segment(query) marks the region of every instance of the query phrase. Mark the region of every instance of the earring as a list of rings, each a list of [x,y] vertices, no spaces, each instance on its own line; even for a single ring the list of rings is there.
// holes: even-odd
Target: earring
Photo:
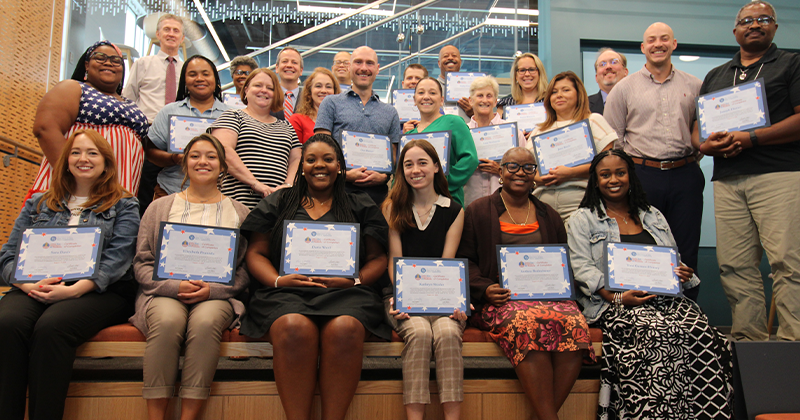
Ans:
[[[88,71],[86,71],[84,75],[84,81],[86,81],[88,77]]]
[[[301,176],[305,176],[305,175],[304,171],[301,171]]]
[[[631,193],[631,189],[629,186],[628,195],[632,194]]]
[[[499,180],[499,184],[502,185],[503,185],[503,180],[501,177]]]

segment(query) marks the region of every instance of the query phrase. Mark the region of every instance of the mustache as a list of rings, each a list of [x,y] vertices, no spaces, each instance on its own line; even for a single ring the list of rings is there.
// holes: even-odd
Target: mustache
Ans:
[[[758,28],[753,28],[755,29],[751,29],[747,32],[747,36],[748,35],[752,33],[759,33],[763,35],[765,35],[764,31],[762,29]]]
[[[455,60],[453,59],[449,59],[445,61],[444,62],[445,65],[450,64],[455,64],[459,63]]]

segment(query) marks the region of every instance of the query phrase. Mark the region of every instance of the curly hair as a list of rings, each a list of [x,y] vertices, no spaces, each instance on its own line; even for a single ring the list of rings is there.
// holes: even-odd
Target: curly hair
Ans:
[[[603,197],[599,189],[599,179],[597,173],[597,167],[602,160],[607,157],[612,155],[617,156],[625,161],[628,169],[629,185],[628,201],[629,207],[629,215],[636,225],[640,223],[638,215],[639,210],[646,211],[651,207],[646,198],[646,194],[636,173],[633,161],[628,154],[621,150],[615,149],[609,149],[609,150],[598,153],[591,162],[587,189],[579,207],[582,208],[588,208],[596,212],[599,217],[605,216],[603,209],[605,205]]]

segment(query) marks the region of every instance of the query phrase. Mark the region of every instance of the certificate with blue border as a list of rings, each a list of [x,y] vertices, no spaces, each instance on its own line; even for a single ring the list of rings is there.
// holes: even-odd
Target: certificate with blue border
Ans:
[[[359,266],[359,239],[360,225],[356,223],[346,223],[311,221],[286,220],[283,224],[283,246],[281,253],[280,275],[286,275],[294,273],[310,276],[331,277],[357,277]]]
[[[400,141],[400,150],[402,150],[409,141],[422,139],[430,142],[437,151],[439,159],[441,163],[443,173],[446,175],[449,173],[449,165],[448,161],[449,157],[451,142],[451,131],[437,131],[435,132],[428,132],[402,135]],[[402,162],[398,162],[398,165],[402,165]],[[399,159],[400,152],[398,152],[398,157]]]
[[[681,282],[674,270],[679,264],[677,248],[673,247],[643,245],[639,244],[606,242],[604,247],[605,273],[605,290],[614,291],[641,290],[653,294],[675,296],[682,296],[682,289]]]
[[[532,131],[540,124],[546,120],[546,110],[542,101],[537,103],[516,105],[511,105],[504,108],[506,118],[505,119],[510,122],[517,122],[520,129],[526,133]]]
[[[96,269],[102,255],[100,251],[103,246],[103,229],[99,226],[70,226],[66,227],[51,227],[29,228],[23,231],[17,251],[17,256],[15,263],[14,282],[37,282],[43,279],[54,277],[60,277],[64,280],[79,279],[92,279],[97,277]]]
[[[551,169],[561,166],[574,167],[591,162],[596,153],[589,119],[584,119],[568,126],[540,134],[532,139],[536,159],[540,175],[547,175]]]
[[[770,126],[770,122],[767,104],[767,100],[764,90],[764,79],[760,78],[753,81],[703,95],[697,97],[697,118],[700,130],[700,139],[704,141],[709,137],[711,133],[725,131],[751,131],[755,129]]]
[[[376,134],[350,131],[342,131],[341,136],[341,143],[347,169],[351,169],[364,167],[368,170],[383,173],[391,173],[393,168],[392,157],[392,149],[391,140],[388,136]]]
[[[536,246],[532,245],[497,245],[497,256],[499,267],[501,286],[511,292],[510,300],[574,300],[575,294],[567,244],[549,244]]]
[[[519,147],[518,130],[516,122],[507,123],[490,126],[470,129],[477,152],[478,158],[499,161],[501,160],[505,152],[514,147]]]
[[[395,309],[410,315],[451,315],[456,308],[470,316],[469,301],[469,289],[466,259],[424,258],[393,257],[394,271],[394,295]]]
[[[160,228],[161,234],[157,245],[156,266],[152,276],[154,280],[172,279],[177,280],[200,280],[209,282],[233,284],[234,280],[240,233],[238,229],[224,228],[200,225],[160,222]]]
[[[246,105],[242,101],[240,95],[233,93],[223,93],[223,103],[233,108],[242,109],[246,108]]]
[[[470,95],[470,87],[473,81],[477,78],[486,76],[486,73],[478,72],[474,72],[470,73],[466,72],[450,72],[446,74],[445,81],[445,102],[457,102],[462,98],[468,98]]]
[[[415,89],[397,89],[392,92],[392,102],[398,113],[401,122],[406,122],[410,120],[419,120],[420,116],[419,111],[414,102],[414,97]]]
[[[177,115],[169,115],[169,137],[168,152],[176,154],[183,153],[184,148],[192,139],[201,134],[206,133],[206,131],[214,122],[216,118],[205,118]]]

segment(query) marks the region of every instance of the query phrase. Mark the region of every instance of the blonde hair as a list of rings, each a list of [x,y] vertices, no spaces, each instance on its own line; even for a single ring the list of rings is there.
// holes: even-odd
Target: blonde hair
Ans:
[[[273,71],[266,68],[259,68],[252,71],[245,81],[242,90],[241,100],[246,106],[248,103],[246,96],[246,92],[252,80],[256,75],[264,73],[268,75],[272,81],[273,85],[273,93],[272,103],[270,107],[270,112],[278,112],[283,110],[284,94],[277,75]]]
[[[518,63],[523,58],[532,58],[538,70],[539,78],[537,89],[537,96],[536,101],[543,101],[548,84],[548,81],[546,71],[542,62],[535,54],[528,52],[517,57],[512,64],[511,73],[512,86],[511,93],[513,99],[519,104],[523,99],[523,92],[517,80]]]
[[[475,79],[470,86],[470,96],[473,96],[477,90],[483,89],[489,87],[493,89],[496,98],[499,94],[499,84],[493,76],[484,76]]]

